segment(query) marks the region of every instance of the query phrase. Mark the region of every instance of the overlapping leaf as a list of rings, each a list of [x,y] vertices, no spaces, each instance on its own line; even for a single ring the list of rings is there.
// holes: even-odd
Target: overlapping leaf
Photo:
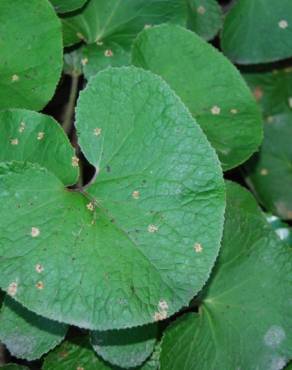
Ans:
[[[218,252],[222,229],[224,206],[224,186],[217,157],[194,120],[178,98],[160,78],[148,72],[133,67],[107,70],[92,79],[78,102],[77,119],[80,146],[89,161],[96,167],[97,177],[91,186],[81,193],[68,191],[54,173],[35,164],[17,162],[0,164],[1,208],[0,212],[1,228],[0,251],[5,258],[0,260],[0,286],[30,310],[49,318],[83,327],[101,330],[132,327],[166,318],[188,303],[192,296],[199,291],[207,279]],[[42,274],[36,274],[36,266],[42,266]]]
[[[279,114],[287,112],[292,112],[292,68],[286,68],[279,70],[275,70],[272,72],[250,73],[246,73],[243,75],[250,87],[256,99],[261,106],[264,114],[267,117],[271,115]]]
[[[268,121],[265,125],[265,132],[263,144],[259,153],[255,156],[245,165],[247,181],[261,203],[269,211],[279,216],[284,219],[292,219],[292,148],[291,144],[292,126],[292,112],[269,117]]]
[[[149,70],[163,77],[182,99],[193,115],[198,121],[210,141],[217,152],[222,165],[225,170],[235,167],[246,160],[258,147],[262,138],[262,127],[259,111],[245,83],[234,66],[215,49],[193,33],[177,26],[163,25],[142,32],[134,43],[133,54],[133,63]]]
[[[109,370],[113,368],[104,362],[96,356],[89,344],[87,338],[82,337],[78,337],[71,341],[66,341],[64,342],[46,357],[43,365],[42,370],[63,370],[74,369],[79,370],[83,369],[90,370]]]
[[[59,344],[63,339],[67,331],[67,326],[41,317],[29,311],[8,297],[6,298],[0,312],[0,339],[2,343],[4,343],[12,355],[16,357],[31,360],[37,359]]]
[[[221,252],[211,279],[200,298],[202,302],[198,313],[186,314],[167,330],[162,343],[161,364],[161,370],[184,369],[195,370],[258,369],[281,370],[292,356],[291,315],[291,249],[286,244],[281,243],[268,224],[250,194],[235,184],[227,183],[227,206],[225,226]]]
[[[188,14],[188,28],[195,32],[202,37],[207,40],[212,39],[218,32],[222,25],[223,17],[221,8],[217,1],[218,0],[188,0],[189,11]]]
[[[221,45],[224,52],[231,60],[240,64],[253,64],[270,62],[288,58],[292,56],[292,4],[290,0],[283,0],[279,1],[271,0],[238,0],[233,7],[225,19],[221,40]]]
[[[172,22],[185,23],[186,15],[186,4],[180,0],[127,0],[123,1],[119,0],[90,0],[81,12],[72,16],[63,17],[64,37],[64,42],[67,47],[83,39],[87,43],[114,42],[125,47],[130,47],[133,40],[136,36],[145,26],[157,24],[170,21]]]
[[[52,7],[48,0],[1,0],[0,6],[0,109],[11,108],[23,108],[39,110],[45,106],[53,95],[61,74],[62,64],[62,41],[61,24]]]
[[[51,171],[66,185],[72,185],[77,181],[78,173],[78,166],[75,166],[74,157],[75,159],[74,151],[70,143],[63,130],[54,119],[45,115],[31,111],[19,109],[0,111],[0,162],[11,161],[25,161],[33,163],[37,163]]]
[[[50,0],[50,1],[53,5],[55,9],[58,13],[62,13],[71,12],[80,8],[85,4],[87,0]]]
[[[110,363],[125,368],[132,368],[140,365],[152,354],[156,342],[157,330],[157,325],[153,324],[135,328],[116,331],[96,331],[92,333],[91,340],[93,347],[97,354]]]

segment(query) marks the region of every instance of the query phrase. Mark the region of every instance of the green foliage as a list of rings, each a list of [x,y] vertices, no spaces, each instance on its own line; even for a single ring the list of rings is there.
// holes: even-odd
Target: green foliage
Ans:
[[[270,116],[268,120],[265,124],[265,137],[260,152],[245,165],[247,173],[246,179],[256,195],[258,199],[264,206],[267,210],[279,216],[284,219],[292,219],[292,195],[291,191],[292,177],[292,147],[291,143],[292,131],[292,113],[284,113],[276,116]]]
[[[222,26],[223,17],[221,8],[216,0],[188,0],[188,6],[189,8],[187,25],[189,29],[195,32],[202,37],[207,40],[212,39],[218,32]]]
[[[91,339],[91,342],[96,353],[102,357],[106,361],[112,364],[125,368],[134,367],[142,364],[152,353],[156,342],[157,330],[157,325],[155,324],[146,326],[116,331],[105,331],[93,332]]]
[[[252,90],[255,97],[262,109],[264,116],[268,118],[272,115],[280,114],[286,112],[292,112],[292,68],[285,68],[278,70],[273,70],[272,72],[252,73],[246,73],[243,75]]]
[[[135,42],[132,55],[133,63],[149,70],[163,77],[182,99],[193,115],[198,121],[210,141],[216,150],[224,170],[235,167],[247,159],[258,147],[262,138],[261,120],[258,109],[247,87],[238,72],[231,63],[213,48],[194,34],[182,28],[164,25],[147,30],[141,33]],[[175,42],[176,48],[172,48]]]
[[[27,310],[10,298],[6,297],[0,313],[0,339],[6,346],[12,355],[16,357],[31,360],[37,359],[59,344],[63,340],[67,330],[67,325],[56,323],[36,315]]]
[[[53,96],[56,86],[60,76],[62,65],[62,45],[61,24],[51,6],[47,0],[1,0],[0,7],[0,109],[11,108],[24,108],[38,110],[42,109]]]
[[[231,2],[208,0],[0,0],[0,368],[14,370],[253,370],[282,370],[292,359],[291,309],[292,265],[292,145],[292,61],[292,6],[290,0],[239,0]],[[256,199],[245,189],[230,180],[234,180],[250,188]]]
[[[62,13],[71,12],[76,10],[80,8],[85,4],[87,0],[50,0],[55,9],[58,13]]]
[[[238,0],[225,18],[221,39],[221,45],[224,52],[232,61],[241,64],[252,64],[265,63],[292,57],[292,4],[290,0],[283,0],[279,1],[271,0]]]
[[[224,187],[221,171],[214,152],[197,125],[183,105],[163,81],[150,73],[133,67],[107,70],[91,80],[79,99],[77,111],[77,126],[80,147],[87,158],[96,168],[96,180],[82,193],[66,191],[56,175],[35,164],[14,162],[1,164],[0,177],[2,206],[0,211],[2,239],[0,243],[1,254],[10,258],[0,261],[1,269],[6,271],[0,278],[0,286],[8,291],[12,283],[17,285],[16,299],[32,311],[52,319],[92,329],[113,329],[130,327],[163,319],[176,312],[199,291],[209,276],[210,269],[218,253],[222,229],[224,206]],[[207,252],[197,256],[194,249],[195,243],[201,243]],[[65,298],[74,290],[74,304]],[[43,268],[42,274],[38,274],[35,267],[39,263]],[[15,246],[15,240],[21,241],[20,247]],[[33,193],[27,191],[28,184]],[[37,287],[40,279],[42,286]]]
[[[292,355],[291,345],[292,339],[290,328],[292,323],[291,312],[291,301],[282,297],[291,295],[291,250],[286,244],[282,244],[268,224],[250,194],[238,186],[232,183],[227,183],[227,201],[226,218],[221,252],[212,275],[211,279],[199,297],[200,306],[199,313],[191,313],[183,316],[172,325],[166,332],[162,342],[161,365],[161,370],[168,370],[184,368],[188,369],[217,370],[236,369],[240,367],[244,369],[254,369],[255,362],[259,369],[281,369]]]

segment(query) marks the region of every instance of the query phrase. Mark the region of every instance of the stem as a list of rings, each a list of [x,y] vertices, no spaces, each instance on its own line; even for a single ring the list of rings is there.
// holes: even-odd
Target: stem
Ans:
[[[71,77],[71,84],[69,100],[67,105],[66,108],[64,116],[63,127],[64,131],[68,134],[71,130],[72,122],[72,120],[74,113],[75,104],[78,91],[79,75],[80,74],[73,73]]]

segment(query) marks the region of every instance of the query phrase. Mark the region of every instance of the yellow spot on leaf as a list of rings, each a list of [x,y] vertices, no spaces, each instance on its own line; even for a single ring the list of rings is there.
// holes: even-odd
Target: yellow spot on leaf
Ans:
[[[71,162],[73,167],[78,167],[79,162],[79,158],[75,156],[72,157],[72,162]]]
[[[148,232],[153,233],[157,232],[158,230],[158,226],[152,224],[148,226]]]
[[[85,66],[88,62],[88,58],[84,58],[80,60],[82,61],[81,62],[82,66]]]
[[[44,270],[43,266],[40,264],[36,264],[35,269],[37,273],[42,273]]]
[[[197,13],[201,15],[205,14],[206,12],[206,10],[204,6],[199,6],[197,9]]]
[[[102,131],[102,129],[100,128],[95,128],[94,131],[94,135],[96,136],[100,136]]]
[[[44,138],[45,134],[44,132],[39,132],[37,136],[37,140],[42,140]]]
[[[26,126],[24,122],[21,122],[18,130],[21,134],[25,129],[25,125]]]
[[[11,282],[13,283],[10,283],[7,290],[7,294],[13,297],[14,296],[15,296],[17,292],[18,284],[15,282]]]
[[[107,49],[106,51],[105,49],[104,55],[107,57],[112,57],[114,55],[112,50],[111,49]]]
[[[44,283],[41,281],[40,281],[36,283],[36,288],[40,290],[44,289]]]
[[[132,197],[135,199],[139,199],[140,195],[140,192],[136,190],[132,192]]]
[[[19,77],[17,74],[15,74],[11,77],[11,81],[14,82],[18,82],[20,78]]]
[[[286,29],[288,26],[288,22],[286,20],[282,20],[278,22],[278,26],[282,29]]]
[[[86,206],[88,210],[93,211],[94,210],[94,206],[92,202],[91,202],[86,205]]]
[[[216,105],[211,108],[211,113],[214,115],[219,115],[221,111],[221,108]]]
[[[232,109],[229,111],[233,114],[237,114],[238,112],[238,110],[236,109]]]
[[[266,168],[262,168],[264,169],[261,169],[260,173],[263,177],[264,176],[268,175],[268,170]]]
[[[11,139],[10,144],[11,142],[11,145],[15,146],[19,144],[19,140],[16,138],[15,139]]]
[[[31,236],[34,237],[38,237],[40,234],[40,230],[36,227],[32,227],[31,230]]]
[[[194,245],[194,249],[196,253],[201,253],[203,250],[203,248],[201,244],[199,243],[195,243]]]

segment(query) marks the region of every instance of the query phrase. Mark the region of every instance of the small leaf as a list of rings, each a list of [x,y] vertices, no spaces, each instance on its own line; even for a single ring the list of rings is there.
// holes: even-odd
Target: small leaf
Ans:
[[[77,181],[78,175],[78,167],[72,167],[72,157],[74,157],[74,150],[70,144],[69,140],[60,126],[53,118],[42,114],[30,111],[19,109],[0,111],[0,129],[1,133],[0,140],[0,162],[10,161],[14,160],[19,161],[27,161],[33,163],[37,163],[51,171],[66,185],[72,185]]]
[[[188,0],[189,11],[188,14],[188,28],[207,40],[214,38],[222,26],[223,22],[223,16],[221,8],[217,1],[218,0]]]
[[[82,61],[84,66],[84,72],[86,79],[88,79],[93,76],[100,71],[110,66],[114,67],[125,66],[130,64],[131,54],[130,56],[130,51],[124,48],[118,44],[112,42],[106,43],[106,42],[101,45],[95,44],[88,45],[83,48],[83,57]]]
[[[126,368],[135,367],[142,364],[152,353],[156,342],[157,330],[157,324],[151,324],[151,325],[116,331],[96,331],[91,334],[91,342],[96,353],[111,364]]]
[[[271,116],[265,126],[264,141],[259,153],[253,157],[250,161],[245,164],[246,176],[246,180],[258,199],[268,211],[281,217],[288,220],[292,219],[292,193],[291,189],[292,181],[292,148],[291,144],[292,128],[292,113],[286,113],[281,115]]]
[[[85,4],[87,0],[50,0],[50,1],[53,5],[56,11],[56,12],[61,13],[71,12],[76,10],[80,8]]]
[[[48,102],[52,97],[60,77],[62,66],[62,43],[61,24],[50,3],[46,0],[1,0],[0,5],[0,32],[1,36],[0,43],[0,109],[13,108],[24,108],[37,110],[41,110]]]
[[[221,251],[211,279],[198,299],[202,302],[198,313],[187,314],[183,316],[168,328],[162,341],[162,350],[160,360],[162,370],[174,370],[181,369],[195,370],[257,369],[264,369],[277,370],[282,369],[292,356],[291,309],[291,248],[280,241],[266,221],[255,201],[249,193],[236,184],[227,183],[227,203],[226,218]]]
[[[273,72],[247,73],[243,74],[244,77],[251,89],[256,99],[262,108],[263,113],[267,118],[269,116],[286,112],[292,112],[292,68],[286,68],[281,70],[274,70]]]
[[[142,32],[137,38],[134,44],[132,56],[133,63],[151,71],[163,77],[181,98],[201,126],[213,146],[216,150],[224,170],[235,167],[249,158],[259,145],[262,139],[262,128],[261,119],[258,108],[241,76],[234,66],[213,47],[194,34],[178,26],[168,25],[162,25]]]
[[[5,344],[7,348],[13,356],[31,361],[39,358],[60,343],[65,336],[67,329],[66,325],[51,321],[36,315],[21,306],[10,298],[6,296],[0,315],[0,340]]]
[[[238,0],[225,18],[221,40],[221,45],[224,52],[232,61],[241,64],[253,64],[270,62],[288,58],[292,56],[292,5],[291,0],[281,0],[280,2],[273,0],[256,1],[254,0]]]
[[[30,310],[50,319],[96,330],[106,330],[133,327],[165,319],[187,304],[206,282],[218,253],[222,232],[225,203],[225,189],[218,158],[199,127],[181,102],[164,81],[151,73],[133,67],[105,70],[92,79],[80,96],[76,116],[80,147],[90,163],[96,167],[96,177],[90,186],[81,192],[67,190],[52,172],[31,163],[1,163],[0,168],[0,232],[0,255],[5,257],[0,260],[0,286],[7,291],[12,283],[18,287],[13,297]],[[45,268],[41,277],[35,274],[35,264],[40,264]]]
[[[105,42],[113,42],[125,47],[130,47],[132,42],[138,33],[145,27],[166,22],[182,23],[185,24],[186,20],[187,7],[185,3],[180,0],[126,0],[122,1],[118,0],[89,0],[86,6],[78,14],[71,16],[67,16],[63,18],[64,42],[66,47],[83,40],[87,43]]]
[[[46,357],[43,365],[42,370],[72,370],[109,370],[113,368],[109,365],[105,364],[102,360],[97,357],[95,353],[90,346],[88,342],[87,338],[81,337],[76,337],[71,341],[64,341],[61,345],[51,352]]]

